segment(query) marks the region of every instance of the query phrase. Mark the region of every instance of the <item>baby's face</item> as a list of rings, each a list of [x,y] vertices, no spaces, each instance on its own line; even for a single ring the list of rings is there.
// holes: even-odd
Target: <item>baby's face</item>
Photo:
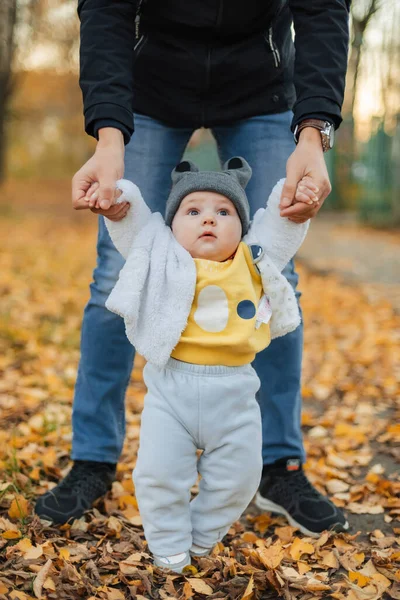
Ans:
[[[219,193],[207,191],[199,191],[188,194],[183,200],[173,219],[171,227],[174,235],[178,242],[190,253],[193,258],[201,258],[221,262],[231,257],[239,245],[242,235],[242,225],[234,204],[227,198]]]

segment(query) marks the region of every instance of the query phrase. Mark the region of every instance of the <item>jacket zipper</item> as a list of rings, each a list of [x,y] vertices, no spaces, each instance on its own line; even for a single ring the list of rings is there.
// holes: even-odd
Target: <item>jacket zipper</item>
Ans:
[[[278,49],[273,39],[273,31],[272,27],[270,27],[268,33],[268,42],[272,53],[274,58],[275,66],[277,68],[279,67],[280,63],[280,54]]]
[[[145,35],[143,33],[140,38],[134,47],[135,58],[136,60],[140,52],[143,47],[145,39]]]

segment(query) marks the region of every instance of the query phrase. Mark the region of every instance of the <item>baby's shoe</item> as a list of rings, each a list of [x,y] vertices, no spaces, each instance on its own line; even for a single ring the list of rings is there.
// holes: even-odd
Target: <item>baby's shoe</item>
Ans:
[[[204,557],[209,555],[213,549],[213,547],[209,548],[202,547],[195,544],[192,544],[192,545],[189,551],[191,556],[199,558]]]
[[[189,552],[185,552],[179,554],[165,557],[159,556],[154,555],[154,565],[158,567],[167,568],[177,573],[182,573],[183,569],[191,564],[191,560]]]

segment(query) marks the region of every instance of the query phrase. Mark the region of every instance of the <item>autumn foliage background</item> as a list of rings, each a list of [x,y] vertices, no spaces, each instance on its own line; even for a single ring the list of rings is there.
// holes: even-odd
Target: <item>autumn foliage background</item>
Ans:
[[[400,230],[366,227],[354,205],[355,181],[348,187],[350,206],[346,206],[343,193],[339,208],[352,208],[352,212],[326,212],[319,215],[300,254],[301,291],[305,325],[305,349],[303,379],[304,412],[303,417],[308,476],[318,488],[346,511],[352,531],[345,535],[322,534],[319,539],[306,538],[280,517],[261,513],[252,505],[208,558],[201,559],[182,577],[153,568],[146,546],[131,477],[136,458],[144,388],[141,374],[143,361],[138,357],[127,394],[127,438],[112,491],[89,514],[63,527],[50,527],[32,514],[35,497],[51,488],[70,469],[71,407],[79,357],[80,324],[95,261],[96,217],[89,212],[73,213],[70,203],[70,177],[93,151],[93,142],[84,135],[80,94],[73,60],[77,38],[60,35],[64,19],[58,16],[59,63],[72,65],[64,70],[30,68],[17,61],[14,66],[13,87],[7,106],[6,174],[0,189],[0,599],[59,598],[101,598],[107,600],[155,598],[300,599],[374,600],[381,598],[400,598],[399,402],[400,394]],[[44,39],[47,12],[59,6],[55,0],[41,5],[42,31],[30,40],[32,53]],[[207,135],[202,147],[193,142],[189,151],[203,160],[211,148]],[[22,8],[27,11],[31,4],[24,1]],[[388,127],[396,121],[389,115]],[[72,20],[72,33],[78,25]]]

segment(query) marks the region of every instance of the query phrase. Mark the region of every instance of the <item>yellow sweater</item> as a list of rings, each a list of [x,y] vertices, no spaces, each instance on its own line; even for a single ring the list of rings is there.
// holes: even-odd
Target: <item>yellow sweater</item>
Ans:
[[[261,278],[253,262],[249,247],[241,241],[233,259],[223,262],[219,262],[202,259],[195,259],[197,274],[195,295],[186,327],[178,344],[171,355],[175,359],[196,364],[236,366],[247,364],[254,360],[256,353],[267,347],[270,342],[270,330],[268,324],[263,323],[256,330],[256,315],[259,302],[263,294]]]

